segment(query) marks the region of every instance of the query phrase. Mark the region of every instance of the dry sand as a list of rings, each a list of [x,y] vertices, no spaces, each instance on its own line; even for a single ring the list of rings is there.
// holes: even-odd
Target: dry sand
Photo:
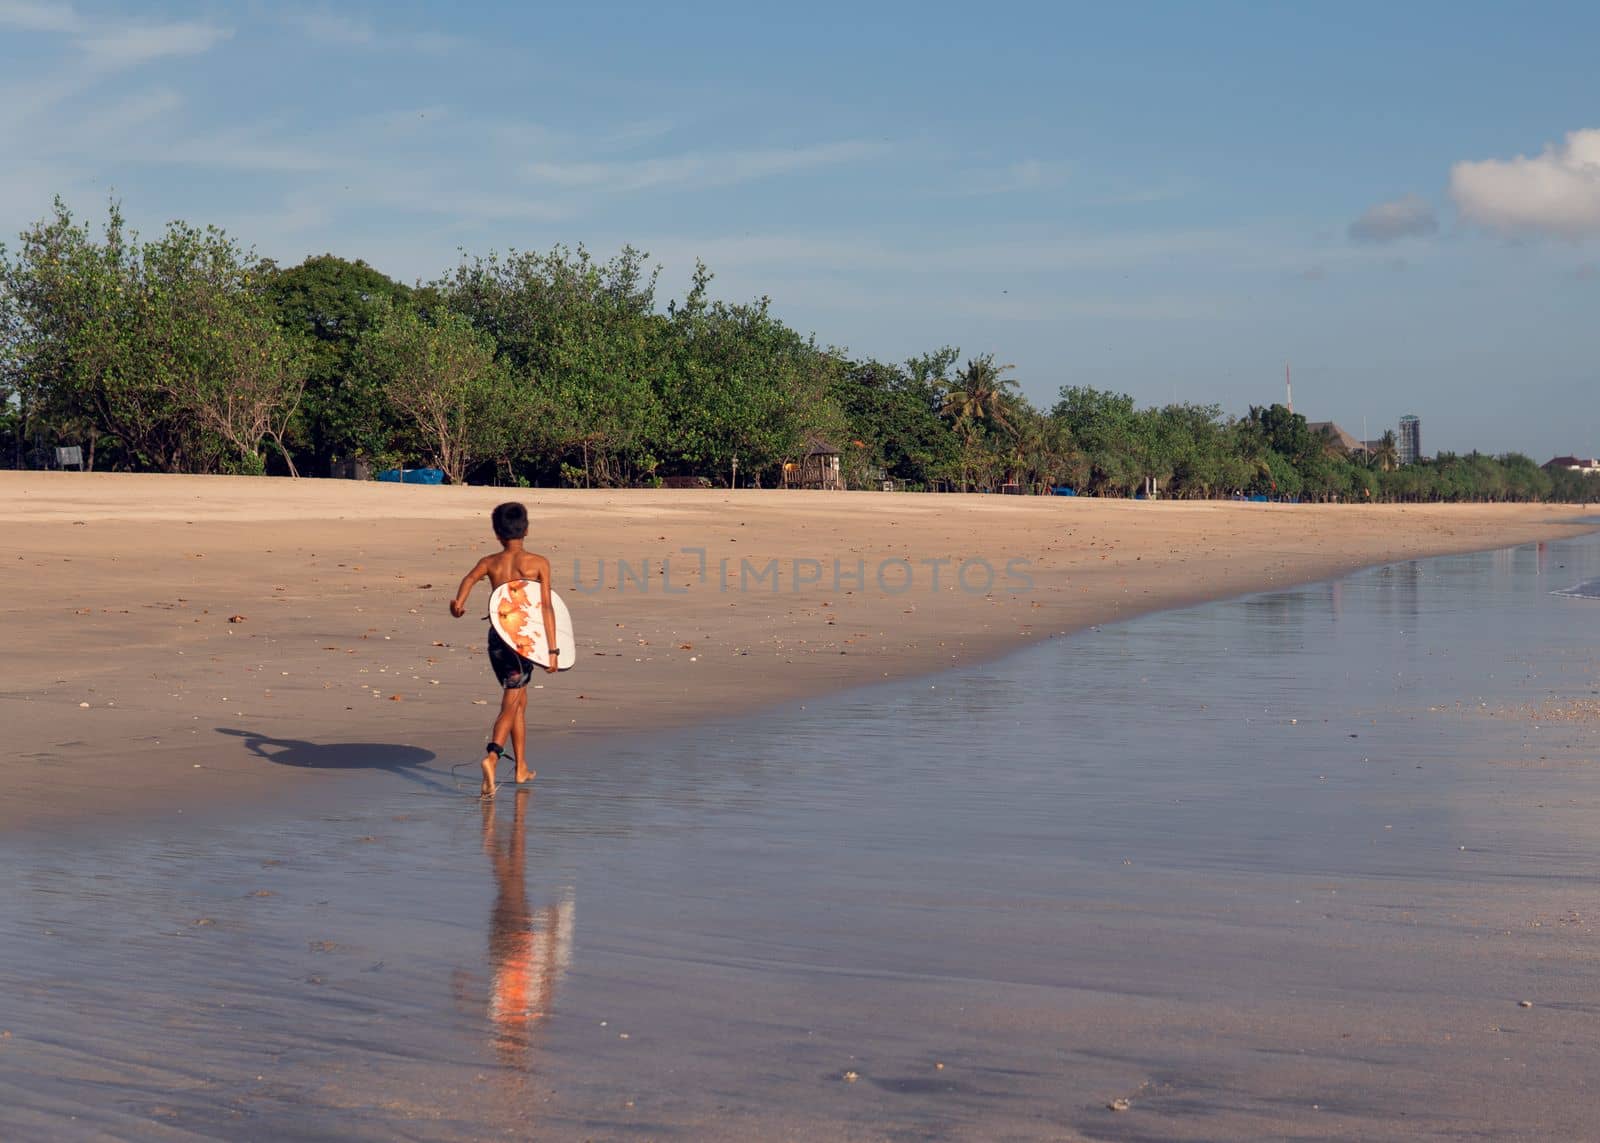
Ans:
[[[381,764],[382,748],[406,744],[471,761],[488,727],[496,694],[484,654],[483,587],[459,622],[446,609],[460,577],[492,544],[486,512],[509,495],[525,500],[535,521],[528,545],[550,556],[581,641],[574,671],[538,679],[530,714],[535,767],[560,765],[562,738],[678,724],[992,657],[1021,644],[1162,608],[1326,578],[1361,566],[1571,536],[1590,530],[1571,506],[1322,506],[781,492],[512,490],[242,478],[2,473],[0,487],[7,651],[0,673],[7,750],[0,762],[0,828],[172,806],[235,804],[312,777],[301,768],[265,765],[235,730],[356,770]],[[777,582],[755,575],[776,560]]]

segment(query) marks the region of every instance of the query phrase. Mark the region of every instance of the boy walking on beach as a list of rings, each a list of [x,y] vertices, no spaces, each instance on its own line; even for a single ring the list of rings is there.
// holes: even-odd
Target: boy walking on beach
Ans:
[[[558,671],[550,564],[547,558],[524,549],[529,517],[522,503],[508,502],[495,507],[490,521],[503,550],[481,558],[462,581],[450,606],[451,615],[460,619],[465,613],[465,603],[474,584],[487,577],[492,589],[516,580],[530,580],[540,584],[541,609],[549,652],[548,674]],[[491,799],[496,791],[495,770],[509,735],[515,760],[515,782],[528,782],[536,775],[527,768],[525,748],[527,687],[536,665],[521,656],[501,638],[491,622],[488,635],[489,661],[503,690],[501,706],[481,765],[483,776],[481,795]]]

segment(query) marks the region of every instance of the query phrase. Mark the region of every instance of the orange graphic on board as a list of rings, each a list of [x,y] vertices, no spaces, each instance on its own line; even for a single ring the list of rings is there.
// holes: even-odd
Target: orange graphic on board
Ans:
[[[497,608],[498,629],[503,633],[510,633],[509,641],[513,650],[524,659],[534,659],[536,645],[535,624],[543,624],[542,612],[536,599],[530,597],[528,590],[530,581],[522,580],[506,584],[506,591]]]

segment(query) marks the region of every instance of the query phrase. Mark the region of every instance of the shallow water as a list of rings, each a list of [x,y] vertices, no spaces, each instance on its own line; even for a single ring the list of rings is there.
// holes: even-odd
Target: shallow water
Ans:
[[[1592,1124],[1600,873],[1595,723],[1570,714],[1598,693],[1592,601],[1554,593],[1600,576],[1600,541],[1586,540],[1380,568],[1330,583],[1157,615],[1055,641],[992,665],[611,747],[596,757],[543,759],[535,791],[509,789],[485,812],[438,762],[377,771],[361,796],[250,821],[184,822],[0,842],[0,1088],[0,1139],[926,1138],[1582,1137]],[[260,753],[338,754],[339,744],[278,742]]]
[[[1586,582],[1578,583],[1570,587],[1556,591],[1554,594],[1575,596],[1583,598],[1600,599],[1600,580],[1591,580]]]

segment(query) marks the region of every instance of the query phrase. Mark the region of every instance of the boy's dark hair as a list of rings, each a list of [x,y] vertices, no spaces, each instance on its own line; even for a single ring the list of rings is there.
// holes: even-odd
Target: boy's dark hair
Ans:
[[[525,507],[519,502],[507,502],[497,506],[492,512],[492,524],[496,537],[503,541],[525,539],[529,523]]]

